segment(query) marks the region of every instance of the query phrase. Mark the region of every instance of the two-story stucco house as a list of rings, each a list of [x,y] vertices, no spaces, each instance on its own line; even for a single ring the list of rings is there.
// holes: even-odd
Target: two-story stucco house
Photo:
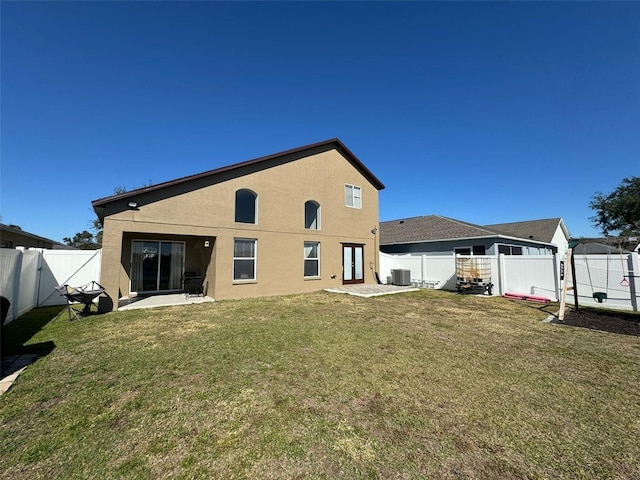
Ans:
[[[101,281],[113,305],[106,308],[117,308],[118,301],[140,295],[182,291],[185,271],[200,278],[206,294],[216,299],[226,299],[305,292],[352,283],[374,283],[378,252],[375,237],[379,224],[378,191],[385,187],[339,139],[333,139],[93,201],[93,207],[103,225],[103,252]]]

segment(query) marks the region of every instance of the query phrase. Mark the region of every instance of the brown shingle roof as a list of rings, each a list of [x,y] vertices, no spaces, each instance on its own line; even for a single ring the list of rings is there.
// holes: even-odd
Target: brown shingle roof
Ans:
[[[437,215],[430,215],[383,222],[380,223],[380,244],[385,245],[442,240],[494,236],[498,233],[481,226]]]
[[[329,150],[334,148],[340,152],[373,186],[380,190],[385,188],[383,183],[337,138],[336,138],[312,144],[254,159],[211,170],[197,174],[176,179],[158,184],[95,200],[92,203],[94,210],[116,200],[122,200],[133,196],[158,190],[231,171],[266,163],[269,161],[290,155],[294,157],[310,150]]]
[[[486,225],[485,228],[498,232],[502,234],[525,239],[530,239],[547,243],[551,243],[554,235],[562,219],[560,218],[545,219],[526,221]]]
[[[10,225],[0,224],[0,232],[4,231],[10,233],[18,235],[48,243],[55,244],[53,245],[59,244],[59,242],[48,238],[44,237],[22,230],[21,228]]]

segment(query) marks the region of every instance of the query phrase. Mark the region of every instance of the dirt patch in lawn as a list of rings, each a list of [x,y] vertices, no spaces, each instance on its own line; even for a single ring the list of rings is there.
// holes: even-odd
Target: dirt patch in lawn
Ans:
[[[588,309],[580,309],[578,312],[572,309],[566,312],[563,322],[555,318],[554,323],[597,330],[623,335],[640,336],[640,314],[635,313],[617,312],[599,312]]]

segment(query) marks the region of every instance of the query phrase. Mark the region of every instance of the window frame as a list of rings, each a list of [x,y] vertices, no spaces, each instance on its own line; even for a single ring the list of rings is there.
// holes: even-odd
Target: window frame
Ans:
[[[232,260],[233,267],[232,270],[232,278],[234,283],[253,283],[257,282],[257,238],[234,237],[233,245]],[[236,261],[249,261],[249,260],[253,262],[253,278],[236,278]],[[247,256],[237,257],[236,254],[236,241],[253,242],[253,256],[245,257]]]
[[[502,254],[510,256],[520,256],[524,255],[524,249],[525,247],[520,245],[506,244],[498,244],[498,254]],[[508,252],[502,251],[501,253],[500,249],[505,249],[508,248],[509,250]],[[519,253],[514,253],[514,249],[519,249]]]
[[[304,228],[307,230],[314,230],[318,231],[321,230],[321,206],[317,201],[313,200],[307,200],[304,205]],[[308,226],[307,207],[310,204],[315,206],[315,224],[316,224],[315,228]]]
[[[362,209],[362,188],[359,186],[351,184],[345,184],[344,194],[345,196],[345,206],[349,208]],[[351,195],[348,194],[348,189],[351,189]],[[356,196],[355,194],[356,190],[360,194]],[[356,198],[358,201],[356,206]],[[349,200],[351,201],[351,205],[349,204]]]
[[[303,241],[303,275],[304,279],[317,279],[321,278],[321,242],[317,241]],[[306,275],[306,265],[308,261],[311,262],[316,262],[316,275]],[[309,246],[311,247],[316,246],[316,257],[307,257],[306,250]]]
[[[239,223],[251,225],[258,225],[258,194],[254,191],[250,189],[246,188],[240,188],[235,191],[234,206],[234,219],[235,223]],[[238,219],[238,193],[247,193],[252,195],[253,199],[253,221],[244,221]]]
[[[467,256],[482,256],[486,255],[486,249],[485,245],[480,245],[476,244],[476,245],[467,246],[463,247],[454,247],[454,254],[458,255]]]

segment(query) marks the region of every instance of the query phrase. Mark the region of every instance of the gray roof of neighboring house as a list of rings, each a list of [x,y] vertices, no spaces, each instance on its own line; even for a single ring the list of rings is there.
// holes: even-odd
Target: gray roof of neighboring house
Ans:
[[[485,228],[507,235],[520,238],[536,240],[547,243],[551,243],[558,227],[560,225],[568,238],[568,232],[561,218],[552,218],[546,219],[506,223],[485,225]]]
[[[412,243],[453,239],[459,239],[479,237],[496,236],[498,233],[481,226],[437,215],[429,215],[382,222],[380,222],[380,245],[386,245],[404,243]]]
[[[386,245],[416,243],[490,237],[501,237],[516,238],[535,243],[545,243],[549,245],[550,241],[534,238],[523,237],[484,226],[477,225],[438,215],[423,216],[380,222],[380,245]]]

